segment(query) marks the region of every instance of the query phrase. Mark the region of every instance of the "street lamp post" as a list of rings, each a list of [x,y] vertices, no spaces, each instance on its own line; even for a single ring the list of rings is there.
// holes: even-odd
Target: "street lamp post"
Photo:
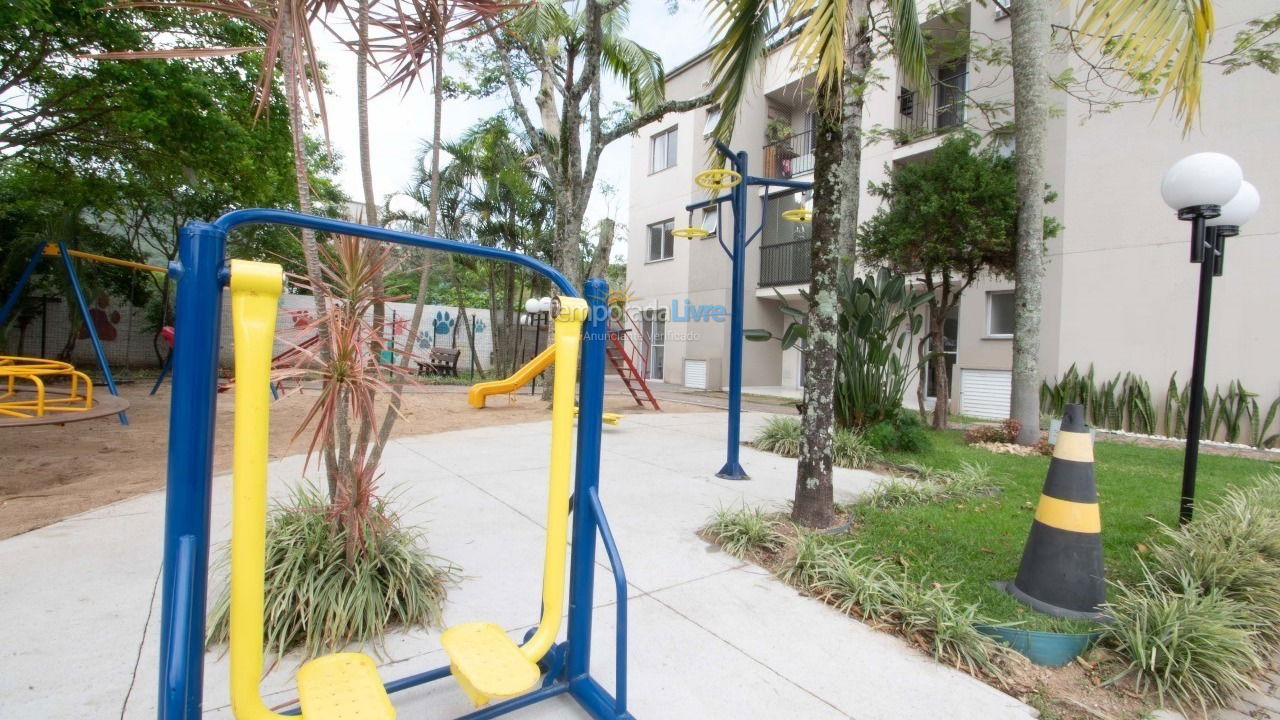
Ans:
[[[1164,201],[1178,213],[1179,219],[1191,222],[1190,262],[1200,264],[1200,272],[1185,454],[1179,512],[1179,523],[1187,523],[1192,518],[1199,447],[1202,423],[1206,359],[1213,277],[1222,275],[1225,238],[1239,234],[1239,227],[1251,218],[1259,206],[1259,194],[1251,184],[1244,182],[1241,169],[1233,159],[1222,153],[1195,153],[1182,159],[1166,172],[1161,189]]]

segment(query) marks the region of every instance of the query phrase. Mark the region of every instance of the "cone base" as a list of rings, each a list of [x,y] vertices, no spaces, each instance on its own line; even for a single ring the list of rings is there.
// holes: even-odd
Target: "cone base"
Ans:
[[[1089,612],[1073,610],[1056,606],[1033,597],[1023,592],[1016,586],[1015,581],[993,582],[999,588],[1007,592],[1021,603],[1041,613],[1055,617],[1104,623],[1108,622],[1112,619],[1106,612],[1096,610]]]

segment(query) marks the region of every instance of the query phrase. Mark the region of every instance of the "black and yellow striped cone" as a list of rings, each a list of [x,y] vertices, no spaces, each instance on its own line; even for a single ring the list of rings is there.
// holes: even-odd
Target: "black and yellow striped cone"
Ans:
[[[1036,610],[1053,616],[1080,619],[1103,620],[1107,617],[1097,608],[1106,601],[1100,518],[1094,469],[1093,445],[1081,404],[1067,404],[1043,490],[1015,580],[1006,585],[1006,590],[1021,602]]]

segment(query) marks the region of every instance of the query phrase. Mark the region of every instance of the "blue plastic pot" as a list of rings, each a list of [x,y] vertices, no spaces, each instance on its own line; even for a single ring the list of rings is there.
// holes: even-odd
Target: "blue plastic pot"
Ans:
[[[1019,629],[1014,627],[980,625],[976,628],[981,632],[1012,648],[1038,665],[1053,667],[1065,665],[1089,649],[1100,638],[1101,632],[1075,633],[1060,633]]]

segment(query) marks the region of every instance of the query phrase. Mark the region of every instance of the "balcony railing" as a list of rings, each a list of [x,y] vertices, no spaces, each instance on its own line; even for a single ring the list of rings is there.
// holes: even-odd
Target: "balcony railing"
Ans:
[[[899,134],[898,144],[903,144],[963,125],[965,113],[965,103],[966,73],[960,72],[949,75],[932,84],[928,92],[923,94],[916,90],[904,88],[898,98],[898,112],[896,128]]]
[[[805,131],[786,138],[771,142],[764,146],[763,152],[765,177],[790,178],[813,172],[814,166],[813,131]]]
[[[763,287],[805,283],[811,281],[810,250],[810,240],[805,239],[760,246],[761,260],[759,285]]]

